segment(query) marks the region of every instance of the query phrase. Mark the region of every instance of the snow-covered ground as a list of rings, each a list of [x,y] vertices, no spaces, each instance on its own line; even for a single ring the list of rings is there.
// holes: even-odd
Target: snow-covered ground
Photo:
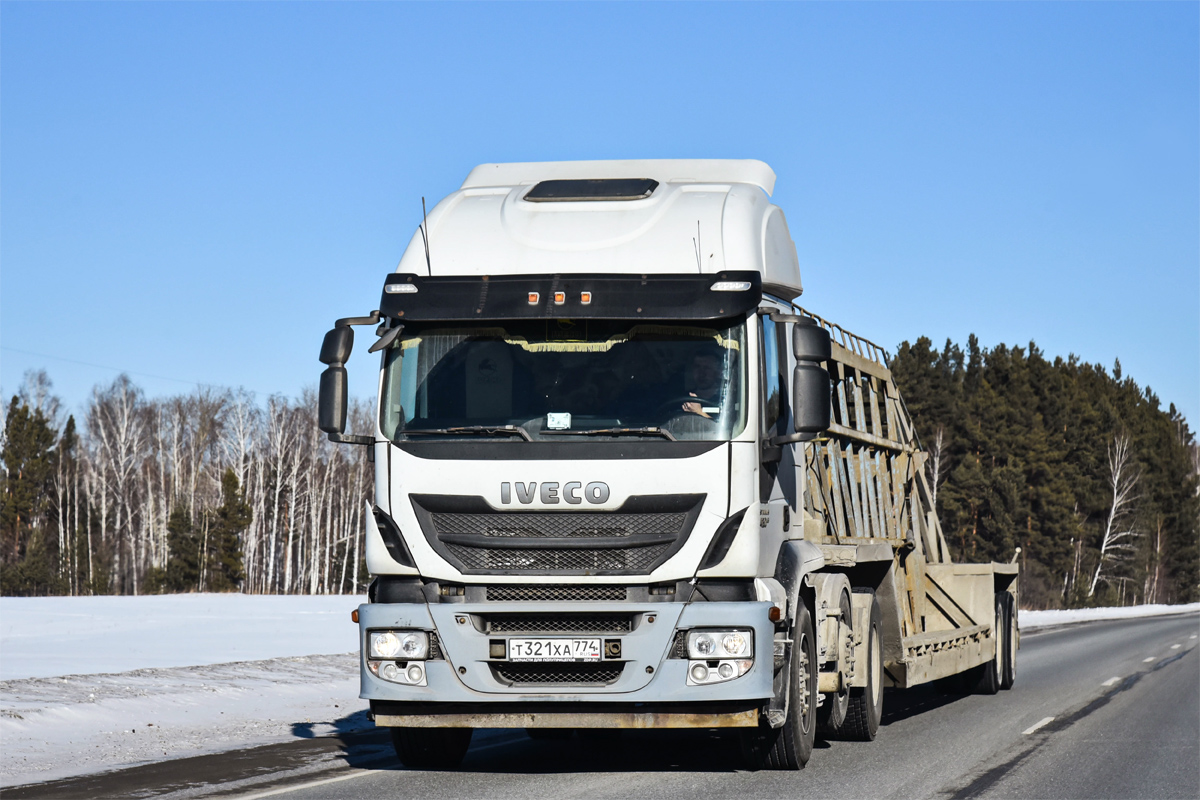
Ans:
[[[0,680],[78,674],[122,672],[137,669],[204,665],[292,656],[350,652],[358,649],[357,628],[349,616],[366,599],[362,596],[273,596],[230,594],[183,594],[177,595],[22,598],[0,597]]]
[[[358,698],[357,627],[348,616],[365,598],[350,596],[262,596],[196,594],[167,596],[78,598],[0,598],[0,786],[10,786],[145,763],[369,727],[366,702]],[[1068,611],[1023,611],[1020,616],[1023,631],[1101,619],[1195,612],[1200,604]]]
[[[168,596],[76,598],[0,598],[0,786],[11,786],[155,761],[308,737],[369,726],[365,701],[358,699],[357,630],[349,615],[366,598],[355,596],[264,596],[193,594]]]
[[[1021,629],[1027,631],[1043,628],[1090,621],[1122,619],[1200,612],[1200,603],[1178,605],[1144,605],[1123,607],[1064,610],[1026,611],[1019,611],[1019,620]]]

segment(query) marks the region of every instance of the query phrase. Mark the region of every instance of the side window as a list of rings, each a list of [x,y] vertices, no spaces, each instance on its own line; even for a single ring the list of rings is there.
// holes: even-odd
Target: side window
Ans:
[[[766,316],[762,316],[760,347],[762,355],[761,371],[764,403],[763,404],[763,431],[765,435],[773,435],[778,427],[782,409],[782,392],[778,366],[779,358],[778,337],[775,323]]]

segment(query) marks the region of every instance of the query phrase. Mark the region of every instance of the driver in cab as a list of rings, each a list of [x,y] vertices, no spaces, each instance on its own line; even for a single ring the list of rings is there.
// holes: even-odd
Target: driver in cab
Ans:
[[[695,401],[687,401],[682,404],[683,411],[709,419],[714,419],[709,412],[714,411],[720,404],[722,369],[721,359],[713,352],[701,352],[694,355],[684,374],[684,391]]]

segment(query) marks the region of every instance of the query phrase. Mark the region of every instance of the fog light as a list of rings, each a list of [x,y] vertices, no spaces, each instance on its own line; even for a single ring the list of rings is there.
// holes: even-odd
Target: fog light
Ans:
[[[389,662],[382,665],[380,672],[381,676],[385,679],[391,681],[397,680],[400,674],[400,669],[395,663]]]
[[[693,665],[691,669],[691,676],[694,681],[698,683],[703,682],[707,680],[709,671],[706,665],[697,663]]]
[[[416,663],[409,664],[407,671],[407,677],[410,683],[416,684],[420,683],[423,677],[423,670],[420,664]]]
[[[728,679],[733,677],[735,671],[733,665],[727,662],[719,664],[718,673],[721,678]]]

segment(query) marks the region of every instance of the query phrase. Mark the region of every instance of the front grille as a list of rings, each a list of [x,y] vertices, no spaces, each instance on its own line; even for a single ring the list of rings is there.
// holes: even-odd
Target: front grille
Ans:
[[[436,551],[465,573],[525,572],[539,574],[649,574],[682,546],[691,531],[705,496],[701,495],[660,495],[631,497],[616,511],[496,511],[480,497],[414,495],[410,498],[424,534]]]
[[[485,630],[490,633],[555,633],[578,634],[620,634],[629,633],[633,628],[633,616],[626,614],[558,614],[552,615],[530,614],[519,615],[488,615],[485,619]]]
[[[487,586],[486,591],[486,600],[492,602],[586,602],[625,601],[627,593],[624,585],[600,585],[582,586],[560,585],[528,585],[506,584]]]
[[[587,663],[495,663],[491,666],[496,677],[505,683],[527,685],[531,684],[550,685],[607,685],[615,682],[620,676],[624,667],[624,662],[594,662]]]
[[[684,523],[687,515],[683,513],[636,514],[582,512],[564,513],[505,512],[486,514],[440,513],[433,515],[438,535],[479,535],[493,537],[549,538],[608,537],[624,537],[643,535],[676,534]]]
[[[602,572],[648,573],[655,568],[670,545],[664,544],[647,547],[591,549],[498,549],[467,547],[456,544],[447,544],[447,549],[467,571],[522,571],[578,573],[583,574]]]

